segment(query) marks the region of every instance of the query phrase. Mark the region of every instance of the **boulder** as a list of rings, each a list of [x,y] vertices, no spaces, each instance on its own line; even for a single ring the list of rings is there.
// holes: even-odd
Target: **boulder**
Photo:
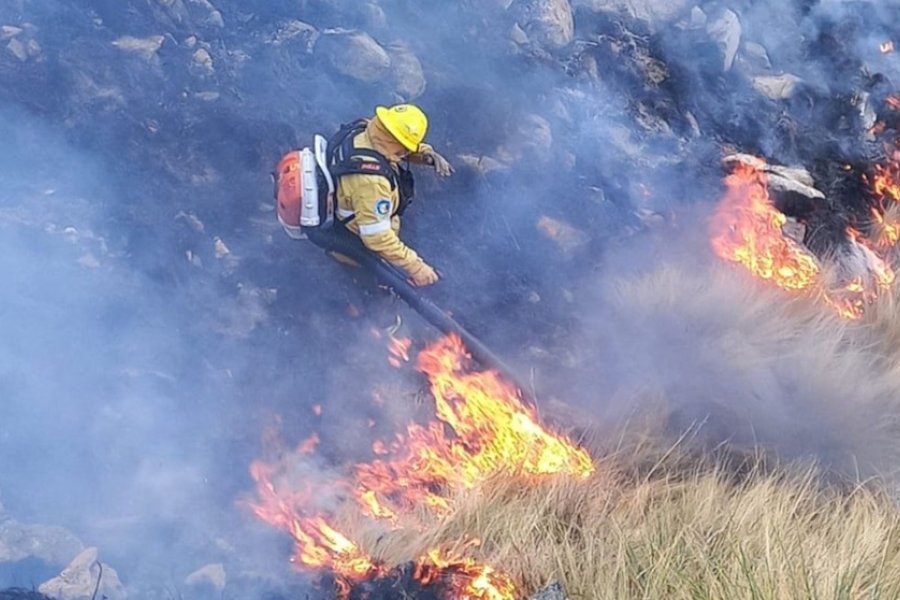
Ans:
[[[204,566],[190,574],[185,579],[185,585],[195,588],[201,588],[206,587],[211,588],[220,593],[224,590],[227,582],[227,576],[224,566],[220,563],[215,563]]]
[[[109,600],[122,600],[126,599],[126,593],[116,571],[107,565],[97,561],[97,548],[88,548],[82,552],[56,577],[40,585],[37,591],[60,600],[86,600],[97,597]]]
[[[275,30],[268,38],[266,42],[272,45],[277,46],[289,44],[299,46],[306,53],[311,53],[320,34],[314,26],[299,20],[291,20],[279,24]]]
[[[71,533],[63,528],[43,525],[24,524],[11,519],[5,519],[0,513],[0,562],[14,562],[29,558],[35,558],[43,561],[51,565],[62,566],[66,564],[83,549],[82,543]]]
[[[391,77],[393,88],[402,101],[410,101],[422,95],[426,88],[426,77],[421,62],[404,42],[396,42],[387,47],[391,62]]]
[[[773,100],[781,100],[790,98],[796,90],[798,84],[802,82],[802,79],[792,74],[758,76],[753,78],[752,82],[754,89]]]
[[[373,83],[381,80],[387,75],[392,63],[390,55],[378,42],[365,32],[354,30],[330,29],[324,31],[315,48],[316,55],[322,58],[330,68],[343,75],[367,83]]]
[[[145,60],[151,61],[157,57],[157,53],[162,46],[165,40],[164,35],[155,35],[144,38],[138,38],[130,36],[123,36],[112,42],[112,45],[124,52],[134,54],[139,56]]]
[[[574,40],[574,19],[572,10],[569,0],[516,0],[509,7],[516,20],[531,42],[549,50],[559,49],[566,46]]]
[[[532,596],[529,600],[568,600],[568,597],[562,585],[558,583],[554,583],[549,586],[541,590]]]
[[[724,71],[729,71],[732,67],[742,38],[742,28],[740,20],[736,13],[729,9],[724,9],[716,16],[710,19],[707,24],[707,32],[712,40],[716,42],[722,53]]]
[[[583,9],[599,13],[607,13],[631,19],[642,21],[654,28],[668,24],[680,16],[689,6],[688,0],[671,0],[666,2],[658,0],[571,0],[572,7],[576,9]]]

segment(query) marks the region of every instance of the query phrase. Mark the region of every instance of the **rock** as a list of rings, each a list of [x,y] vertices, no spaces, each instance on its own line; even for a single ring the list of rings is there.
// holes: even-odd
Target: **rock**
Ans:
[[[331,68],[341,74],[363,82],[374,83],[384,78],[391,66],[391,58],[387,51],[365,32],[337,29],[332,29],[324,31],[316,47],[316,54],[321,56]]]
[[[0,26],[0,40],[5,40],[16,36],[21,33],[23,29],[19,27],[7,25],[2,25],[4,26]]]
[[[197,570],[186,577],[185,582],[186,586],[199,587],[209,586],[221,593],[224,589],[227,582],[227,576],[224,566],[220,563],[216,563],[207,565]]]
[[[530,40],[524,30],[520,27],[518,23],[514,23],[509,32],[508,36],[510,40],[517,45],[522,46],[528,44]]]
[[[214,252],[217,259],[222,259],[229,256],[232,253],[222,239],[217,236],[214,239]]]
[[[737,58],[742,64],[746,71],[755,73],[769,71],[772,67],[766,48],[759,44],[754,42],[744,42]]]
[[[627,18],[643,21],[649,24],[654,29],[667,24],[684,12],[689,4],[687,0],[671,0],[667,1],[653,0],[571,0],[572,7],[578,9],[584,9],[600,13],[606,13],[623,16]]]
[[[209,25],[217,28],[221,28],[225,25],[224,20],[220,11],[216,9],[214,5],[208,0],[189,0],[192,5],[197,7],[203,13],[202,24]]]
[[[165,39],[164,35],[155,35],[145,38],[137,38],[130,36],[123,36],[112,42],[114,46],[125,52],[137,54],[142,58],[149,61],[155,58]]]
[[[796,90],[798,84],[802,82],[802,79],[792,74],[785,74],[781,75],[759,76],[752,78],[752,84],[755,89],[769,98],[775,100],[781,100],[790,98]]]
[[[314,46],[320,35],[318,31],[314,26],[299,20],[292,20],[281,24],[269,38],[267,42],[273,45],[279,46],[286,43],[296,44],[301,47],[308,53],[312,52]]]
[[[26,525],[11,519],[0,519],[0,562],[13,562],[29,558],[36,558],[54,566],[64,566],[75,556],[83,550],[83,545],[73,534],[63,528],[41,525]]]
[[[806,169],[799,167],[788,167],[767,162],[755,156],[746,154],[731,154],[722,159],[723,164],[728,167],[737,163],[745,164],[766,174],[768,187],[773,195],[790,193],[802,195],[812,199],[825,200],[825,194],[814,187],[814,181],[811,175]]]
[[[538,220],[537,225],[537,229],[548,238],[555,242],[564,253],[570,254],[585,246],[588,240],[588,236],[585,232],[562,220],[543,215]]]
[[[710,20],[707,25],[707,32],[713,40],[717,43],[723,54],[723,67],[724,71],[729,71],[732,67],[738,49],[740,45],[742,34],[742,27],[739,19],[736,13],[729,9],[724,9],[717,17]]]
[[[13,54],[16,58],[23,62],[24,62],[28,59],[28,55],[26,47],[23,43],[16,38],[11,38],[7,45],[7,50]]]
[[[97,597],[112,600],[124,600],[126,593],[116,571],[107,565],[97,561],[97,548],[88,548],[82,552],[56,577],[40,585],[37,591],[60,600],[85,600]]]
[[[368,31],[381,31],[387,28],[388,22],[385,12],[380,5],[375,2],[365,2],[360,5],[358,9],[364,29]]]
[[[34,39],[30,39],[26,44],[26,48],[28,55],[32,58],[38,58],[42,53],[42,48],[38,42]]]
[[[559,49],[566,46],[574,40],[574,19],[572,10],[569,0],[514,0],[509,9],[514,15],[518,23],[526,34],[531,42],[550,50]]]
[[[553,584],[531,596],[530,600],[568,600],[568,596],[560,583],[553,583]]]
[[[215,71],[212,57],[205,48],[199,48],[194,53],[192,59],[192,67],[203,74],[210,75]]]
[[[689,22],[690,27],[695,28],[705,28],[707,24],[708,20],[706,13],[698,6],[692,8],[690,15]]]
[[[421,62],[405,43],[397,42],[389,46],[388,50],[391,62],[391,78],[394,90],[404,101],[410,101],[422,95],[426,88],[426,79]]]
[[[552,128],[548,120],[536,114],[527,114],[518,120],[517,127],[504,144],[497,150],[497,158],[508,164],[514,164],[524,160],[532,160],[542,164],[547,164],[553,157],[552,149],[553,139]]]

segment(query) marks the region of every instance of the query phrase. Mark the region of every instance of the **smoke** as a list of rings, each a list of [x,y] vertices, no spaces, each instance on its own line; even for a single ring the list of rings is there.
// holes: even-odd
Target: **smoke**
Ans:
[[[336,27],[365,29],[384,47],[400,40],[420,59],[428,84],[418,101],[432,117],[429,141],[458,167],[449,183],[421,173],[418,198],[404,220],[403,238],[440,269],[445,281],[428,293],[524,372],[534,371],[540,395],[572,399],[605,424],[627,417],[644,388],[687,423],[721,409],[712,440],[762,441],[795,456],[816,455],[844,467],[853,455],[865,454],[872,406],[890,406],[889,382],[860,355],[842,353],[843,335],[831,320],[809,332],[777,309],[783,299],[709,264],[704,215],[719,192],[721,146],[728,144],[790,164],[871,153],[854,92],[868,88],[876,100],[897,78],[896,56],[878,52],[897,20],[896,8],[866,2],[707,2],[672,19],[648,24],[581,7],[575,11],[575,41],[558,50],[520,39],[521,0],[506,11],[499,2],[281,1],[251,8],[230,0],[209,3],[25,0],[0,7],[2,21],[22,30],[0,64],[0,125],[10,151],[1,156],[0,263],[6,290],[0,298],[0,388],[4,393],[0,442],[0,497],[15,519],[66,525],[133,581],[179,587],[187,574],[209,562],[238,562],[237,573],[283,566],[286,541],[256,524],[240,501],[252,486],[246,471],[276,414],[291,441],[321,432],[325,456],[335,461],[364,452],[369,429],[382,436],[417,410],[403,392],[417,381],[390,369],[372,329],[387,329],[397,321],[419,339],[432,334],[424,324],[362,276],[280,233],[272,213],[270,171],[282,152],[402,97],[388,75],[368,84],[336,73],[303,35],[276,43],[295,19],[321,32]],[[794,96],[774,101],[753,89],[752,75],[792,73],[803,80]],[[732,8],[740,19],[737,55],[727,71],[728,46],[708,33]],[[860,393],[867,404],[866,421],[844,408]],[[841,376],[837,382],[816,377],[815,367]],[[646,224],[660,221],[676,233],[661,234]],[[883,464],[883,454],[872,450],[868,462]],[[387,403],[371,405],[373,389]]]

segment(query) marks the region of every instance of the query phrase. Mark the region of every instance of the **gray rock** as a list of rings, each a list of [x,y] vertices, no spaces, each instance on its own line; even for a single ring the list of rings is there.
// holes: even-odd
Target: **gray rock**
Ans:
[[[798,84],[802,82],[802,79],[792,74],[788,74],[753,77],[752,82],[754,89],[771,99],[776,100],[781,100],[789,98],[793,95],[796,90]]]
[[[222,28],[225,24],[221,12],[208,0],[188,0],[197,9],[201,16],[198,20],[201,24],[212,26],[218,28]]]
[[[193,54],[191,67],[202,74],[206,75],[210,75],[215,72],[213,58],[205,48],[199,48]]]
[[[654,29],[664,26],[674,20],[686,10],[689,4],[688,0],[671,0],[667,1],[655,0],[571,0],[572,6],[577,9],[584,9],[596,12],[608,13],[646,22]]]
[[[82,552],[56,577],[40,585],[38,591],[59,600],[86,600],[95,597],[94,590],[98,589],[96,597],[105,598],[109,600],[124,600],[127,596],[123,586],[115,570],[105,564],[101,564],[97,559],[97,548],[88,548]],[[96,588],[99,579],[99,589]]]
[[[20,61],[25,62],[28,58],[27,48],[23,43],[16,38],[11,38],[6,47],[8,51]]]
[[[5,40],[16,36],[21,33],[22,33],[23,29],[19,27],[8,25],[0,26],[0,40]]]
[[[560,583],[554,583],[553,584],[531,596],[530,600],[568,600],[568,596]]]
[[[768,162],[753,155],[739,153],[726,156],[722,160],[723,165],[730,167],[740,162],[766,174],[770,191],[774,194],[790,193],[803,195],[810,198],[820,200],[825,199],[825,194],[816,188],[812,176],[804,167],[788,167]]]
[[[317,29],[313,26],[305,22],[297,20],[292,20],[278,25],[277,29],[267,38],[267,43],[277,46],[288,44],[295,44],[301,46],[305,52],[312,52],[316,42],[320,35]]]
[[[388,73],[391,66],[391,58],[387,51],[365,32],[351,30],[333,29],[324,31],[315,49],[316,55],[322,57],[332,69],[344,75],[363,82],[372,83],[382,80]]]
[[[14,562],[30,557],[39,559],[51,565],[62,566],[66,564],[83,549],[82,543],[70,532],[61,528],[42,525],[23,524],[11,519],[4,520],[0,517],[0,562]]]
[[[364,28],[368,31],[382,31],[386,29],[388,24],[387,17],[382,7],[375,2],[365,2],[360,5],[358,9]]]
[[[542,47],[550,50],[562,48],[572,42],[574,38],[574,19],[572,10],[569,0],[515,0],[510,6],[509,10],[513,13],[520,26],[527,35],[530,41]]]
[[[742,65],[745,71],[756,73],[770,71],[772,66],[766,48],[757,43],[748,41],[743,43],[737,59]]]
[[[405,43],[397,42],[388,46],[388,51],[391,61],[391,76],[394,90],[403,101],[410,101],[422,95],[426,88],[426,77],[421,62]]]
[[[42,49],[39,43],[34,39],[30,39],[26,44],[26,49],[29,57],[34,58],[39,58],[42,53]]]
[[[716,17],[710,20],[707,25],[707,31],[711,38],[716,41],[722,52],[723,58],[723,70],[728,71],[731,69],[741,41],[742,33],[742,28],[738,15],[729,9],[725,9]]]
[[[130,36],[123,36],[112,42],[112,45],[124,52],[135,54],[146,60],[150,61],[157,57],[157,53],[163,44],[165,39],[164,35],[155,35],[144,38],[137,38]]]
[[[193,572],[185,578],[185,585],[193,587],[210,587],[221,593],[226,586],[227,580],[227,575],[224,566],[220,563],[216,563],[207,565]]]
[[[698,6],[694,6],[691,11],[689,21],[689,25],[693,28],[705,28],[707,24],[708,19],[706,13]]]

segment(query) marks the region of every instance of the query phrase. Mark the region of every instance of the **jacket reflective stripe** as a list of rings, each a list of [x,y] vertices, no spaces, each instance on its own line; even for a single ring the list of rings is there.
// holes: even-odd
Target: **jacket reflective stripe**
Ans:
[[[359,227],[359,232],[361,236],[367,236],[382,233],[391,229],[391,220],[385,220],[376,223],[361,225]]]
[[[355,216],[355,211],[342,208],[338,208],[337,211],[338,216],[343,219],[350,218]]]

